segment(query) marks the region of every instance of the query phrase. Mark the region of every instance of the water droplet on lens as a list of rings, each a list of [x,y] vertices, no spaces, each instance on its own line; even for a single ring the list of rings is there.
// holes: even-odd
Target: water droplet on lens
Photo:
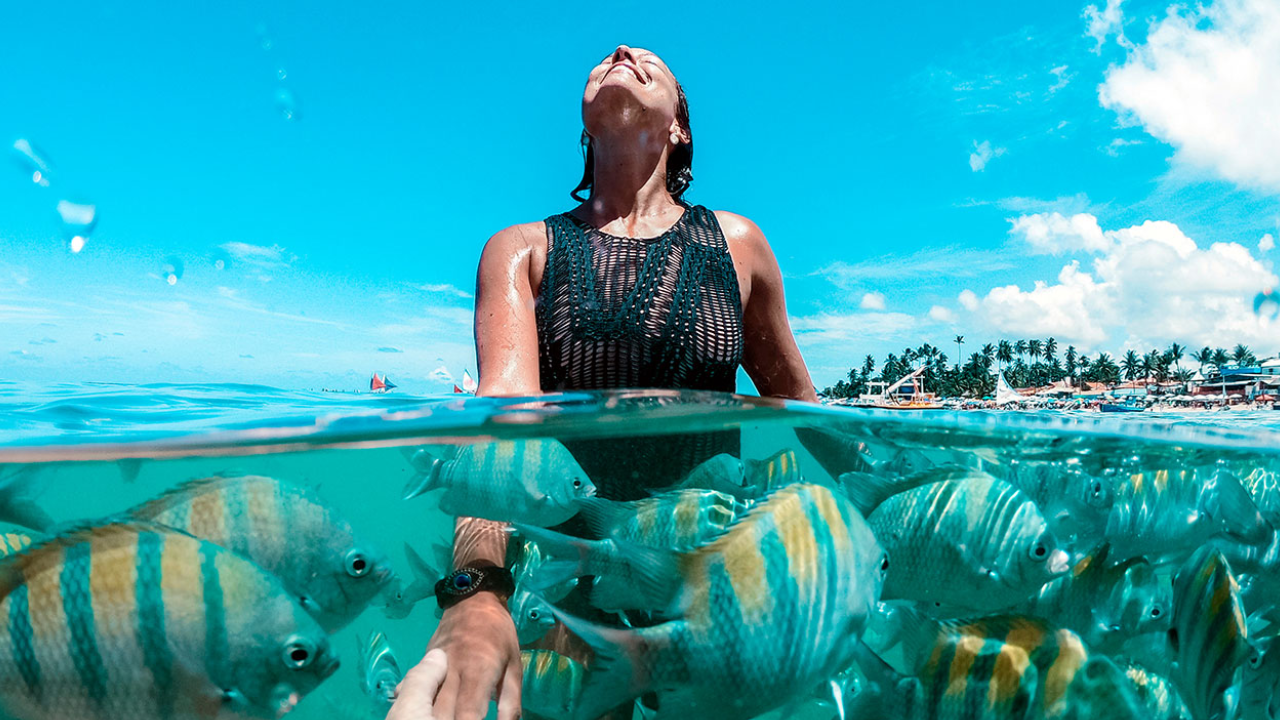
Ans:
[[[59,201],[56,207],[63,224],[65,235],[71,243],[73,252],[79,252],[78,245],[81,250],[96,225],[96,208],[93,204],[72,202],[64,199]]]
[[[18,161],[23,167],[25,172],[30,174],[33,183],[42,187],[49,187],[52,169],[44,154],[27,139],[21,138],[14,142],[13,147],[18,156]]]
[[[298,111],[297,102],[292,92],[285,88],[279,88],[275,94],[275,103],[277,111],[287,120],[292,121],[298,119]]]
[[[215,269],[220,271],[230,269],[233,263],[229,254],[225,250],[219,249],[212,254],[212,261]]]
[[[178,280],[182,278],[184,271],[184,264],[180,258],[171,256],[167,258],[161,275],[170,286],[176,285]]]
[[[1272,320],[1277,319],[1280,315],[1280,290],[1268,288],[1258,294],[1254,299],[1253,304],[1254,312],[1260,316]]]
[[[277,68],[277,75],[279,80],[283,80],[287,79],[288,75],[287,71],[284,67]]]

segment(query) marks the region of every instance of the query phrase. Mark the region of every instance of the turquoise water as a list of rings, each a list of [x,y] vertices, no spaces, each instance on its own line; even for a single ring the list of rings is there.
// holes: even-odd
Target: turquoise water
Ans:
[[[0,383],[0,480],[29,482],[34,501],[57,525],[113,516],[190,479],[216,476],[261,475],[309,487],[351,525],[357,534],[386,554],[399,575],[412,577],[403,549],[406,543],[431,560],[434,546],[450,542],[452,519],[439,511],[432,496],[403,501],[403,489],[416,470],[406,457],[416,447],[551,437],[568,443],[641,437],[690,438],[728,430],[740,431],[742,459],[761,460],[792,450],[807,483],[834,484],[833,476],[873,459],[885,473],[910,474],[938,466],[959,465],[1001,475],[1010,467],[1077,467],[1093,477],[1208,467],[1280,469],[1280,412],[1237,412],[1178,415],[1108,416],[1095,413],[902,412],[842,409],[707,393],[576,393],[521,400],[295,392],[245,385],[154,385],[68,384],[39,387]],[[388,619],[376,603],[333,637],[342,668],[303,699],[291,718],[377,717],[375,706],[359,689],[357,639],[378,630],[385,633],[405,669],[418,660],[435,626],[434,600],[428,598],[403,619]],[[644,472],[663,465],[663,458],[619,455],[612,460]],[[813,700],[790,716],[828,718],[833,710]],[[801,442],[799,437],[816,429],[826,442]],[[669,484],[681,478],[652,478],[654,486]]]

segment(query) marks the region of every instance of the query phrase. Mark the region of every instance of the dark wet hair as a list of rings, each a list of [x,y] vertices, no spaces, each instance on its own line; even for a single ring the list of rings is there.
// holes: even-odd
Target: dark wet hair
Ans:
[[[688,103],[682,87],[677,80],[677,96],[676,121],[685,131],[690,141],[680,143],[670,150],[666,170],[666,188],[675,200],[682,201],[682,196],[693,180],[691,168],[693,155],[692,133],[690,125]],[[591,138],[584,129],[581,138],[581,143],[584,150],[584,172],[579,184],[571,193],[571,197],[578,202],[586,202],[585,198],[578,196],[581,191],[591,191],[594,183],[594,156]]]

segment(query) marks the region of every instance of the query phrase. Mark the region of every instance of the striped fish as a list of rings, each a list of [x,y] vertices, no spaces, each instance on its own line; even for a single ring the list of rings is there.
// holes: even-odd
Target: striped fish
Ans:
[[[5,557],[20,552],[28,547],[32,544],[32,537],[24,533],[12,532],[4,532],[0,534],[0,557]]]
[[[523,677],[521,692],[522,708],[526,717],[532,715],[555,719],[573,717],[582,688],[585,671],[581,664],[565,656],[550,650],[522,650]]]
[[[1115,561],[1144,556],[1156,566],[1171,560],[1177,561],[1215,537],[1228,538],[1251,545],[1263,545],[1272,537],[1272,529],[1264,519],[1247,491],[1233,474],[1215,466],[1211,471],[1198,471],[1194,469],[1160,470],[1117,476],[1114,487],[1114,502],[1106,525],[1105,538],[1112,545]]]
[[[753,489],[758,498],[790,484],[804,482],[803,476],[798,458],[794,450],[784,449],[765,459],[744,461],[746,478],[749,487]]]
[[[388,561],[377,550],[357,539],[348,523],[302,488],[266,476],[210,477],[185,483],[128,512],[129,517],[166,525],[240,553],[279,578],[329,633],[343,628],[394,580]]]
[[[745,462],[728,453],[720,453],[699,464],[681,481],[670,488],[674,490],[711,490],[728,494],[740,500],[751,500],[756,497],[754,489],[748,487]]]
[[[434,490],[442,490],[438,509],[448,514],[483,518],[503,522],[516,522],[543,527],[559,525],[577,513],[574,500],[594,496],[595,487],[572,455],[559,441],[552,439],[531,439],[489,442],[464,447],[422,448],[411,457],[410,462],[417,471],[405,488],[406,500]]]
[[[1241,478],[1241,484],[1248,490],[1255,505],[1273,528],[1280,528],[1280,474],[1274,468],[1260,467],[1252,467]]]
[[[1008,463],[1008,475],[1001,477],[1030,496],[1050,523],[1050,527],[1060,539],[1081,538],[1087,546],[1104,535],[1109,515],[1114,502],[1114,480],[1109,477],[1095,477],[1084,471],[1077,462],[1030,462],[1014,460]]]
[[[5,712],[25,720],[198,720],[281,717],[335,670],[338,664],[326,634],[273,576],[232,552],[211,543],[155,525],[115,524],[69,532],[0,562],[0,704]]]
[[[549,603],[563,599],[578,583],[578,577],[570,577],[550,585],[539,582],[539,576],[547,559],[536,543],[528,540],[521,544],[519,557],[513,568],[515,591],[508,601],[508,606],[515,624],[520,645],[528,645],[543,637],[555,624],[555,618]]]
[[[678,490],[631,502],[619,502],[596,498],[589,498],[578,501],[581,515],[592,532],[596,535],[658,548],[687,552],[714,539],[724,532],[735,519],[746,511],[746,507],[730,495],[710,490]]]
[[[1046,715],[1046,720],[1053,718],[1065,718],[1072,720],[1156,720],[1149,707],[1139,695],[1135,686],[1128,675],[1108,657],[1096,654],[1086,662],[1071,684],[1069,704],[1064,714]]]
[[[384,634],[378,631],[358,642],[360,679],[361,689],[373,702],[375,710],[383,717],[388,712],[396,697],[396,689],[404,675]]]
[[[1002,610],[1028,598],[1046,583],[1069,570],[1068,559],[1033,501],[1016,487],[985,474],[977,473],[961,478],[918,487],[889,497],[867,517],[869,524],[894,561],[888,573],[883,596],[959,606],[978,613]]]
[[[594,649],[594,657],[575,718],[597,718],[607,710],[652,690],[658,698],[657,718],[749,718],[808,694],[846,665],[878,595],[888,560],[865,521],[844,497],[822,486],[794,483],[766,497],[716,541],[678,558],[678,575],[683,585],[682,613],[677,619],[642,629],[607,629],[557,611],[557,618]]]
[[[1138,699],[1145,709],[1143,717],[1147,720],[1191,720],[1191,715],[1177,690],[1169,680],[1148,670],[1140,665],[1129,663],[1123,670],[1131,683]]]
[[[1189,558],[1178,571],[1174,581],[1174,615],[1169,637],[1176,665],[1174,679],[1193,716],[1200,719],[1225,718],[1227,709],[1224,693],[1236,683],[1237,672],[1250,654],[1245,614],[1239,596],[1238,585],[1222,553],[1211,546],[1205,546]]]

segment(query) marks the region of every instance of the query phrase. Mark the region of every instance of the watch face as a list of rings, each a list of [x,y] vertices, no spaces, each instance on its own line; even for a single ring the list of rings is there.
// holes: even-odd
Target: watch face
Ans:
[[[474,590],[480,578],[478,573],[468,570],[456,572],[450,579],[449,586],[452,592],[459,594],[464,594]]]

